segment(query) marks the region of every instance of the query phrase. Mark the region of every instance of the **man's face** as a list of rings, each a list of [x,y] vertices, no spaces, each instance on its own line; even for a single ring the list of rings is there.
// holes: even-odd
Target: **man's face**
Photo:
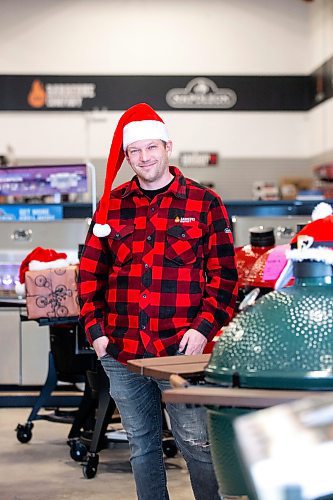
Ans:
[[[142,187],[146,186],[149,188],[154,189],[159,182],[169,178],[169,158],[172,148],[171,140],[166,143],[158,139],[153,140],[140,140],[130,144],[127,148],[126,155],[127,160],[141,182]]]

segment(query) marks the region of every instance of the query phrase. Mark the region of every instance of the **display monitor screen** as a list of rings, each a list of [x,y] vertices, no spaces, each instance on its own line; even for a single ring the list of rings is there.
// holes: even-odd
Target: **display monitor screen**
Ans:
[[[74,165],[27,166],[9,167],[0,167],[0,196],[22,196],[26,197],[33,196],[39,196],[59,194],[80,193],[86,193],[88,188],[87,179],[87,169],[85,164],[76,164]]]

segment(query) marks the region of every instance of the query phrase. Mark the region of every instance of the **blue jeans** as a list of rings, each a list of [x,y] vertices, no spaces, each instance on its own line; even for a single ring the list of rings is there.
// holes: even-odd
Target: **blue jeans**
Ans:
[[[102,365],[110,381],[110,393],[116,404],[120,413],[123,426],[127,434],[130,447],[131,455],[130,459],[136,485],[138,500],[169,500],[162,446],[162,430],[161,391],[170,388],[169,382],[147,377],[131,372],[123,365],[107,354],[101,360]],[[206,427],[206,413],[204,407],[186,407],[185,405],[167,404],[167,411],[170,418],[172,432],[175,440],[188,466],[192,488],[196,500],[219,500],[218,487],[213,469]]]

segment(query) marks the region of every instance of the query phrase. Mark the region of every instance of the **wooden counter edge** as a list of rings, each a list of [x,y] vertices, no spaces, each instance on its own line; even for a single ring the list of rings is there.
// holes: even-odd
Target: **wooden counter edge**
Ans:
[[[171,403],[196,404],[201,405],[212,405],[228,407],[259,408],[263,408],[293,401],[307,397],[313,397],[332,398],[333,402],[333,391],[307,391],[248,389],[226,388],[216,388],[203,386],[201,387],[191,387],[179,389],[172,389],[164,391],[162,397],[164,402]]]

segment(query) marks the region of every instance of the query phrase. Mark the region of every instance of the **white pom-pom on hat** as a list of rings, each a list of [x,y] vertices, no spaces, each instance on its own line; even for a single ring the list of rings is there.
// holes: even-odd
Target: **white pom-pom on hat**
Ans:
[[[108,236],[110,234],[111,230],[110,226],[107,224],[100,224],[96,223],[93,228],[93,234],[98,237],[100,238]]]
[[[313,221],[317,220],[322,219],[330,215],[332,215],[333,211],[332,206],[329,204],[325,202],[321,202],[313,209],[312,214],[312,219]]]

